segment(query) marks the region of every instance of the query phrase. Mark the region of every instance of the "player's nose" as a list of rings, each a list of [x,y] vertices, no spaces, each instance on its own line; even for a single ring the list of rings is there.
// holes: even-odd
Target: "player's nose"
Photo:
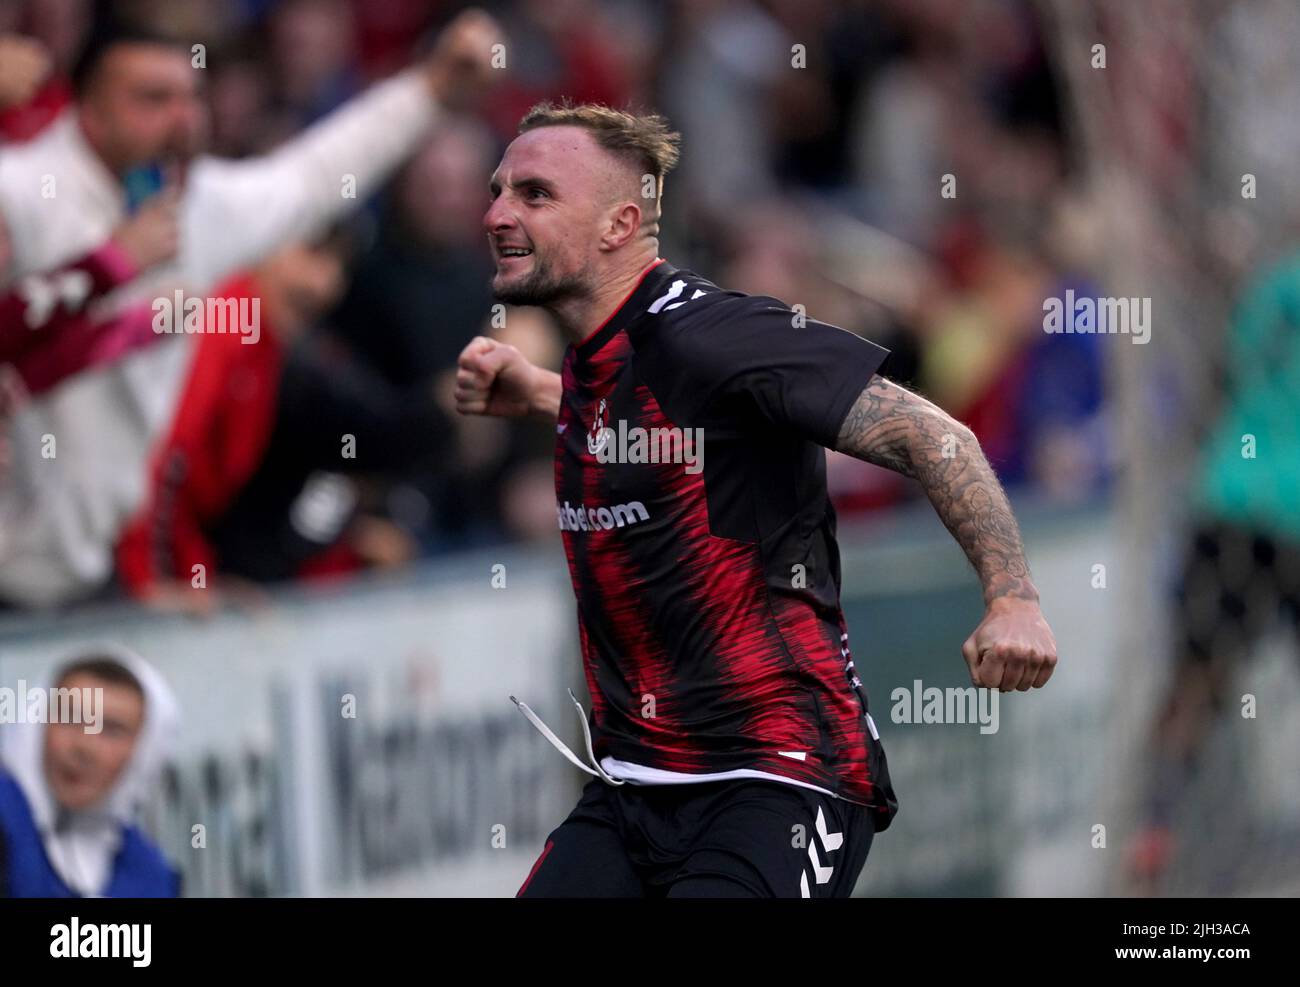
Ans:
[[[498,196],[491,204],[485,213],[483,219],[483,225],[485,230],[490,236],[513,229],[516,225],[512,212],[503,202],[504,196]]]

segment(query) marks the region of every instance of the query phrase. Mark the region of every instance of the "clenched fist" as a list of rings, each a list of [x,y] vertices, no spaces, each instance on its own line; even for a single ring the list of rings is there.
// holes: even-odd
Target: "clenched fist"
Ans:
[[[174,257],[179,247],[179,218],[180,191],[173,184],[143,204],[138,211],[119,226],[113,233],[113,240],[130,258],[138,270],[143,270]]]
[[[972,683],[977,687],[996,688],[1003,692],[1024,691],[1045,685],[1057,665],[1057,646],[1053,635],[1036,602],[1002,596],[989,604],[984,618],[962,647],[962,653],[970,671]]]
[[[493,46],[504,41],[504,35],[496,21],[483,10],[471,8],[462,12],[447,25],[439,35],[427,64],[429,84],[435,96],[443,103],[453,108],[462,108],[487,87],[492,73]]]
[[[482,336],[473,339],[462,352],[458,361],[455,391],[456,409],[463,414],[521,417],[532,414],[553,418],[557,416],[559,403],[559,376],[534,366],[514,347]]]
[[[0,35],[0,109],[24,103],[33,97],[50,72],[51,60],[45,48],[36,40],[16,35]]]

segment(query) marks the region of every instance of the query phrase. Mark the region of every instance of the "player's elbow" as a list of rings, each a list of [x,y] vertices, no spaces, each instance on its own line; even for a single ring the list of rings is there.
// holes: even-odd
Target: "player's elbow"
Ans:
[[[973,454],[982,454],[978,437],[968,426],[944,412],[940,412],[945,436],[951,436],[959,448]]]
[[[921,415],[913,417],[911,426],[906,433],[907,456],[913,461],[927,461],[937,454],[943,459],[961,459],[982,455],[978,438],[970,428],[934,405],[929,405]]]

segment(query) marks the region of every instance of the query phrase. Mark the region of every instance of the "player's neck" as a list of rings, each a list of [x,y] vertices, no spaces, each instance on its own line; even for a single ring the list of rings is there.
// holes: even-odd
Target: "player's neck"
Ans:
[[[658,260],[657,251],[651,250],[634,263],[626,265],[618,272],[598,279],[598,287],[589,295],[564,300],[550,310],[568,341],[578,346],[607,323],[637,287],[648,270]]]

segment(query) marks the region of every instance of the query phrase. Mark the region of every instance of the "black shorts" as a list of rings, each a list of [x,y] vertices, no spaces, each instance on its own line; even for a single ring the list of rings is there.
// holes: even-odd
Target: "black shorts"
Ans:
[[[1181,660],[1190,662],[1235,661],[1281,618],[1300,630],[1300,545],[1226,522],[1207,522],[1195,528],[1186,551],[1183,569],[1176,594]]]
[[[521,897],[849,897],[864,865],[874,832],[869,809],[813,790],[777,782],[743,779],[680,785],[611,785],[594,778],[567,819],[549,835],[543,850],[517,895]]]

